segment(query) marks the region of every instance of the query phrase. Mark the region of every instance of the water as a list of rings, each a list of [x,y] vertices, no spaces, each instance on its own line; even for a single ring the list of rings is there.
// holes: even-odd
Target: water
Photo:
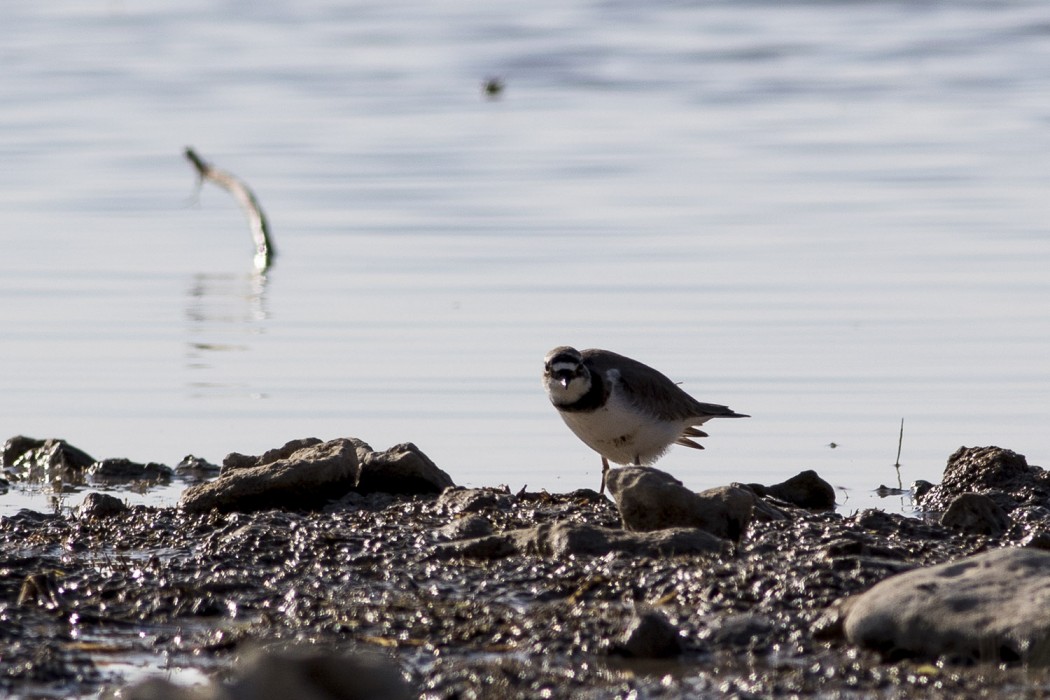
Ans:
[[[1043,0],[883,2],[425,3],[159,1],[146,6],[115,0],[8,3],[0,12],[0,436],[63,437],[94,456],[176,463],[189,452],[218,463],[227,452],[257,453],[297,437],[359,436],[378,448],[413,441],[460,483],[561,491],[598,485],[600,461],[561,424],[539,386],[543,354],[556,344],[610,348],[659,367],[701,400],[729,405],[753,418],[712,424],[704,453],[676,448],[659,464],[698,490],[736,480],[774,482],[811,467],[838,487],[844,511],[874,505],[907,511],[906,497],[879,501],[871,491],[880,484],[895,486],[899,423],[905,419],[900,481],[939,480],[946,457],[960,445],[1000,444],[1050,464],[1050,234],[1050,8]],[[265,277],[253,273],[248,225],[228,194],[208,184],[195,196],[194,171],[181,155],[186,145],[250,183],[270,218],[279,258]],[[48,506],[46,488],[0,495],[0,513]],[[179,486],[126,497],[133,502],[173,502]],[[485,100],[480,85],[490,75],[506,80],[501,98]]]

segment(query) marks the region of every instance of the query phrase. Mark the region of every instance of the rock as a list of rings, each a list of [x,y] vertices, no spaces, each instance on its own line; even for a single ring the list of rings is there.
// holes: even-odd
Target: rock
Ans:
[[[28,575],[23,581],[15,604],[20,607],[27,606],[40,606],[52,611],[63,607],[62,589],[57,579],[62,573],[54,570]]]
[[[247,458],[240,456],[231,462],[228,457],[221,476],[213,482],[188,487],[183,493],[180,504],[186,511],[197,512],[213,509],[245,512],[278,507],[296,509],[312,509],[338,498],[357,483],[360,474],[355,446],[348,439],[337,439],[324,443],[313,443],[290,452],[284,449],[267,453],[264,458],[275,457],[274,461],[265,462],[257,457],[255,466],[248,466]]]
[[[1045,505],[1027,505],[1013,509],[1009,514],[1011,521],[1016,525],[1022,526],[1026,531],[1036,528],[1044,528],[1050,525],[1050,509]]]
[[[149,481],[153,482],[170,481],[174,471],[166,465],[151,462],[146,464],[137,463],[125,458],[111,458],[95,462],[87,470],[87,474],[94,480],[110,483],[118,483],[132,481]]]
[[[700,635],[701,639],[707,641],[710,646],[717,649],[736,648],[752,648],[760,644],[763,639],[767,638],[774,625],[772,620],[767,616],[755,613],[739,613],[716,617],[708,623],[707,630]]]
[[[60,514],[52,512],[48,513],[44,513],[25,508],[23,508],[13,515],[2,518],[11,523],[15,523],[32,527],[44,527],[47,523],[63,518]]]
[[[802,508],[817,510],[833,509],[835,505],[835,492],[833,487],[812,470],[807,470],[781,483],[769,486],[764,486],[757,484],[746,485],[759,496],[769,496]]]
[[[685,555],[710,554],[723,555],[729,551],[729,544],[724,540],[700,528],[666,528],[659,531],[635,533],[583,525],[560,524],[552,528],[549,539],[551,556],[557,558],[589,554],[596,556],[604,556],[610,553],[625,554],[630,556],[655,558]]]
[[[17,435],[6,442],[3,451],[3,467],[20,473],[21,477],[29,481],[49,482],[55,479],[68,479],[81,476],[86,469],[97,460],[63,440],[54,438],[42,440]]]
[[[359,462],[363,462],[370,453],[375,452],[371,445],[364,441],[357,438],[348,438],[355,446]]]
[[[250,456],[237,453],[230,453],[223,460],[222,471],[256,467],[273,463],[279,460],[288,459],[300,450],[322,444],[320,439],[312,437],[294,440],[285,443],[282,447],[269,450],[258,456]]]
[[[127,700],[348,700],[409,700],[417,695],[392,661],[374,654],[350,654],[303,646],[277,651],[265,651],[252,653],[231,681],[188,688],[160,679],[147,679],[120,690],[116,697]]]
[[[369,451],[361,462],[361,469],[357,490],[362,493],[381,492],[410,495],[421,494],[441,494],[445,489],[455,485],[450,476],[439,468],[421,451],[413,443],[402,443],[382,452]]]
[[[787,520],[791,520],[792,516],[783,508],[774,505],[769,501],[761,498],[747,487],[743,487],[755,496],[753,500],[753,504],[752,521],[769,522]],[[739,487],[733,483],[732,487]]]
[[[587,503],[595,503],[607,501],[606,497],[602,494],[595,490],[590,488],[576,489],[566,494],[566,497],[575,501]]]
[[[378,492],[363,494],[353,491],[349,491],[338,499],[330,502],[324,508],[324,512],[337,512],[343,510],[363,510],[376,511],[381,510],[398,501],[396,496],[388,493]]]
[[[304,646],[276,652],[262,652],[250,658],[236,680],[227,686],[225,696],[233,700],[287,700],[294,698],[305,700],[406,700],[417,698],[416,694],[393,662],[376,654],[359,653],[355,654],[333,652]]]
[[[220,693],[213,687],[186,687],[161,678],[148,678],[116,691],[102,696],[108,700],[228,700],[228,696]]]
[[[1006,548],[986,552],[948,563],[910,571],[882,581],[866,592],[850,599],[844,603],[843,628],[849,642],[878,651],[892,658],[915,656],[931,659],[941,657],[958,661],[1021,662],[1032,665],[1050,664],[1050,590],[1050,553],[1036,549]]]
[[[435,536],[442,540],[457,540],[478,538],[490,535],[493,530],[492,523],[485,517],[478,515],[467,515],[466,517],[456,518],[443,527],[435,531]]]
[[[444,511],[452,514],[478,512],[486,510],[507,510],[511,505],[513,501],[512,497],[505,491],[493,488],[466,489],[458,487],[444,489],[437,502],[438,507]]]
[[[925,510],[944,511],[956,497],[964,493],[981,493],[993,498],[1004,510],[1009,511],[1022,504],[1038,504],[1050,501],[1050,474],[1041,468],[1028,465],[1025,457],[1009,450],[992,446],[970,448],[962,447],[949,457],[941,483],[916,496],[916,503]]]
[[[127,505],[120,499],[112,495],[98,492],[93,492],[86,495],[81,504],[77,509],[78,518],[103,518],[122,513],[128,510]]]
[[[698,528],[672,528],[648,532],[630,532],[591,525],[559,521],[481,538],[441,545],[435,550],[435,557],[442,559],[459,557],[474,558],[500,558],[512,555],[536,555],[558,559],[573,556],[604,556],[611,553],[642,557],[666,557],[680,555],[713,554],[725,554],[729,548],[728,542]]]
[[[859,556],[870,557],[899,561],[905,559],[906,555],[904,551],[879,544],[879,539],[866,532],[848,531],[829,541],[822,549],[822,555],[830,561],[844,557],[855,557]]]
[[[184,457],[176,466],[174,470],[175,474],[184,477],[195,479],[202,479],[211,478],[220,473],[221,469],[218,465],[213,464],[202,458],[197,457],[191,454]]]
[[[1043,550],[1050,550],[1050,533],[1043,530],[1037,530],[1030,533],[1020,541],[1021,546]]]
[[[40,447],[44,444],[44,440],[40,440],[20,435],[9,438],[5,443],[3,450],[3,460],[2,467],[6,469],[14,467],[17,460],[30,450],[34,450]]]
[[[655,532],[634,533],[593,526],[559,522],[546,529],[544,525],[530,530],[518,541],[524,543],[526,552],[531,549],[555,558],[584,555],[601,556],[611,553],[626,554],[639,557],[664,557],[691,554],[723,554],[728,548],[726,542],[706,531],[696,528],[668,528]]]
[[[351,488],[360,494],[385,493],[410,495],[439,493],[454,485],[453,480],[412,443],[397,445],[383,452],[375,452],[366,442],[353,438],[343,438],[323,443],[315,437],[291,441],[280,447],[255,457],[232,452],[225,458],[220,478],[214,482],[188,488],[183,497],[183,507],[199,510],[213,507],[240,510],[274,507],[315,507],[344,496]],[[342,466],[330,474],[318,469],[331,462]],[[231,492],[219,497],[224,506],[214,502],[216,494]],[[329,455],[336,444],[339,455]],[[302,469],[307,463],[311,463],[310,472]]]
[[[648,531],[676,527],[698,528],[722,538],[738,541],[752,519],[755,496],[744,489],[736,487],[719,487],[698,494],[690,491],[671,475],[650,467],[624,467],[610,470],[606,482],[618,508],[625,528],[634,531]]]
[[[940,522],[943,526],[972,534],[987,535],[997,537],[1006,533],[1011,525],[1010,516],[988,495],[973,493],[963,493],[955,498],[941,516]]]
[[[622,641],[611,649],[612,653],[634,658],[653,659],[671,658],[680,655],[683,649],[680,631],[661,613],[655,609],[643,608],[636,610],[628,625]]]
[[[933,487],[934,484],[925,480],[917,480],[913,482],[911,487],[912,497],[915,502],[920,502]]]
[[[433,557],[439,560],[456,559],[463,558],[467,559],[490,560],[500,559],[520,553],[519,548],[513,537],[506,534],[500,534],[462,540],[440,545],[433,551]]]

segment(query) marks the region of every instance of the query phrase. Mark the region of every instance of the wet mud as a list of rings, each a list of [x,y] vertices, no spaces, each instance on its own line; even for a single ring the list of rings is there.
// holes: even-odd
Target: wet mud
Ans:
[[[268,509],[247,513],[122,506],[103,499],[74,513],[23,512],[0,520],[0,692],[26,697],[65,697],[113,692],[129,682],[127,668],[145,663],[157,669],[197,668],[218,679],[227,678],[241,657],[267,645],[295,642],[340,651],[378,651],[392,659],[420,698],[933,697],[1040,697],[1050,692],[1047,671],[1018,664],[976,664],[947,659],[896,658],[851,646],[843,636],[834,604],[897,573],[1024,541],[1031,528],[1015,526],[997,536],[954,530],[933,521],[870,510],[847,515],[774,504],[787,518],[754,518],[740,538],[719,552],[667,556],[618,550],[604,555],[532,553],[495,547],[458,550],[451,544],[547,524],[564,523],[614,529],[622,522],[614,504],[592,491],[555,494],[488,489],[432,495],[349,494],[319,510]]]

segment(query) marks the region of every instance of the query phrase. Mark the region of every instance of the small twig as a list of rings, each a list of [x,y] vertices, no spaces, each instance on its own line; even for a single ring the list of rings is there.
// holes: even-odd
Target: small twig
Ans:
[[[902,416],[899,436],[897,457],[894,465],[897,471],[898,487],[902,489],[903,487],[900,472],[900,458],[902,447],[904,423],[904,419]]]
[[[900,467],[900,458],[902,446],[903,436],[904,423],[904,419],[902,417],[901,421],[899,437],[897,457],[894,466],[898,468]]]
[[[184,152],[186,157],[195,167],[201,182],[209,180],[229,191],[242,207],[248,217],[256,251],[254,262],[257,269],[264,271],[271,265],[276,253],[271,241],[267,220],[257,199],[247,185],[230,173],[216,168],[202,159],[191,147],[187,147]]]

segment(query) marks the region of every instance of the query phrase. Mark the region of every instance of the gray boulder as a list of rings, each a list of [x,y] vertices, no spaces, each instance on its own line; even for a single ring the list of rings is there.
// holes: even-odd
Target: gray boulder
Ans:
[[[183,493],[180,504],[186,511],[197,512],[213,509],[245,512],[276,507],[291,508],[314,508],[342,495],[357,483],[360,472],[355,444],[343,438],[324,443],[312,442],[308,445],[272,451],[261,457],[251,459],[238,454],[226,459],[222,474],[215,481],[189,487]]]
[[[684,487],[681,482],[665,472],[650,467],[623,467],[608,471],[606,482],[622,519],[625,529],[635,531],[649,531],[675,527],[698,528],[721,538],[738,540],[752,520],[756,496],[744,489],[736,487],[720,487],[699,493],[695,493]]]
[[[1033,548],[1005,548],[986,552],[945,564],[914,570],[888,578],[864,593],[849,599],[842,606],[843,631],[852,643],[878,651],[892,658],[915,656],[960,661],[1019,662],[1043,666],[1050,662],[1050,553]]]

